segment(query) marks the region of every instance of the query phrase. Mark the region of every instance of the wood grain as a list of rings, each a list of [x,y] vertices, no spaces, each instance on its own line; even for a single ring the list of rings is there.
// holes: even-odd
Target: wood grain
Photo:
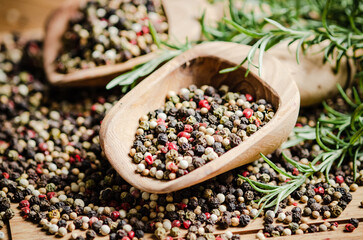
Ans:
[[[274,240],[286,240],[284,239],[302,240],[319,239],[324,240],[328,239],[332,240],[351,239],[361,240],[363,235],[363,227],[361,226],[351,233],[344,232],[344,224],[348,222],[350,218],[357,218],[363,225],[363,208],[360,207],[360,203],[363,198],[363,189],[361,186],[357,192],[352,192],[353,199],[352,201],[343,212],[339,218],[335,218],[327,219],[328,222],[339,222],[339,227],[337,231],[320,232],[312,234],[297,235],[286,237],[268,238]],[[49,235],[39,227],[32,223],[23,219],[20,215],[18,209],[16,209],[17,204],[12,204],[12,208],[16,210],[16,215],[10,222],[11,235],[13,240],[44,240],[61,239],[53,235]],[[252,220],[250,224],[244,228],[238,227],[232,227],[226,230],[216,230],[216,235],[224,232],[228,230],[241,235],[243,240],[256,239],[256,233],[263,229],[263,221],[260,217],[255,220]],[[307,224],[317,224],[325,222],[321,217],[317,219],[309,219]],[[153,239],[151,234],[146,234],[144,239]],[[106,236],[99,236],[95,239],[110,239]],[[84,236],[85,232],[77,229],[76,232]],[[186,232],[184,229],[181,234],[181,238],[185,236]],[[62,239],[69,239],[70,233],[65,237]],[[292,209],[291,205],[286,209]],[[304,205],[299,204],[300,208]],[[282,224],[276,222],[273,224]]]
[[[296,121],[299,108],[299,93],[296,85],[288,71],[278,60],[267,55],[265,57],[265,70],[260,78],[252,72],[245,78],[246,67],[241,67],[236,71],[225,74],[219,74],[219,70],[239,64],[247,54],[250,47],[232,43],[212,42],[199,45],[173,59],[147,78],[119,101],[106,116],[101,125],[100,137],[101,145],[109,161],[121,176],[132,185],[144,191],[156,193],[164,193],[178,190],[206,180],[229,170],[256,160],[260,153],[271,153],[287,138]],[[207,84],[218,87],[225,83],[231,90],[251,93],[257,98],[263,98],[272,103],[277,111],[274,118],[264,127],[238,146],[232,149],[218,158],[182,177],[169,181],[161,181],[135,173],[136,166],[128,155],[134,140],[134,135],[138,126],[139,118],[143,115],[164,105],[166,93],[171,90],[178,92],[182,87],[186,87],[191,84],[202,85]]]
[[[94,68],[88,69],[77,70],[71,73],[63,74],[56,72],[56,67],[54,62],[62,46],[61,38],[67,28],[69,19],[76,15],[78,7],[86,0],[68,0],[50,16],[46,26],[44,44],[44,68],[50,83],[57,85],[75,85],[79,86],[86,85],[86,86],[95,85],[103,86],[121,73],[129,70],[135,66],[150,60],[155,57],[157,53],[153,52],[142,56],[133,58],[125,62],[109,65],[99,66]],[[198,18],[201,14],[204,8],[209,9],[208,14],[208,19],[215,19],[223,16],[223,8],[221,4],[213,5],[206,4],[206,0],[153,0],[158,4],[162,3],[168,21],[169,27],[168,33],[169,33],[171,42],[184,42],[187,38],[191,41],[198,40],[201,33]]]

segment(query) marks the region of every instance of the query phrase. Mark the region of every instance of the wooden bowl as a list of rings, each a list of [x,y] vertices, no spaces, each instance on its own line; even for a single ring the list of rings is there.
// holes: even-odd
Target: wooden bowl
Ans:
[[[299,94],[298,89],[289,72],[278,60],[266,54],[264,61],[264,70],[261,78],[252,72],[245,78],[246,68],[242,67],[236,71],[226,74],[219,74],[219,70],[236,65],[246,56],[250,47],[233,43],[217,42],[210,42],[195,47],[170,61],[148,77],[119,101],[107,114],[101,125],[100,137],[101,145],[109,161],[121,176],[132,185],[141,190],[153,193],[165,193],[178,190],[204,181],[229,170],[258,159],[260,153],[267,154],[272,152],[280,146],[287,138],[295,124],[299,110]],[[167,92],[171,90],[178,92],[182,88],[191,84],[200,85],[208,84],[218,88],[223,84],[229,85],[232,91],[240,91],[250,93],[257,98],[264,98],[277,109],[275,116],[271,121],[245,141],[216,159],[182,177],[173,180],[163,181],[149,177],[145,177],[135,172],[136,166],[129,155],[129,152],[134,140],[140,116],[163,106]]]
[[[79,5],[88,0],[68,0],[50,16],[46,25],[44,43],[44,68],[49,82],[56,85],[66,85],[87,86],[94,85],[103,86],[121,73],[131,69],[135,66],[148,61],[155,57],[157,53],[153,52],[148,54],[133,58],[125,62],[111,65],[98,66],[93,68],[81,70],[77,70],[71,73],[65,74],[61,74],[56,71],[55,60],[62,46],[62,36],[67,29],[69,20],[77,15]],[[185,42],[186,38],[190,40],[198,40],[201,34],[200,27],[197,17],[199,17],[203,9],[207,9],[208,17],[210,20],[222,17],[223,13],[223,8],[221,4],[213,5],[207,5],[205,0],[173,0],[153,0],[158,6],[161,2],[168,21],[169,27],[168,33],[172,41]]]

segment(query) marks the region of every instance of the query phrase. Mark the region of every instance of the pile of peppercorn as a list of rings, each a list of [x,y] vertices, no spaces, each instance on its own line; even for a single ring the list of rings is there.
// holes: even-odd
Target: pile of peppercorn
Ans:
[[[166,19],[160,6],[155,6],[151,0],[107,0],[105,1],[98,0],[94,1],[87,1],[80,8],[76,17],[70,20],[68,28],[62,38],[63,46],[55,62],[57,71],[61,73],[69,73],[79,69],[86,69],[98,66],[119,63],[141,55],[146,54],[157,49],[157,47],[154,43],[148,26],[150,21],[159,35],[160,39],[167,40],[167,35],[168,25]]]
[[[166,101],[165,106],[141,117],[133,146],[129,154],[137,165],[137,171],[144,176],[148,176],[160,179],[171,180],[184,175],[199,167],[217,158],[232,148],[237,146],[270,121],[274,115],[274,110],[271,104],[267,103],[265,99],[254,100],[253,95],[230,92],[228,86],[222,85],[218,90],[211,86],[204,85],[199,89],[194,84],[186,88],[182,88],[178,95],[173,91],[169,91]]]
[[[98,135],[100,124],[106,112],[119,99],[119,91],[109,92],[98,89],[52,89],[45,84],[43,74],[33,66],[42,66],[36,62],[41,52],[41,43],[31,41],[24,46],[18,44],[16,36],[8,36],[0,46],[0,195],[0,215],[3,221],[14,216],[14,211],[9,206],[9,201],[17,203],[23,218],[34,223],[34,228],[40,225],[46,232],[61,237],[68,233],[72,233],[72,239],[92,239],[99,235],[108,235],[110,240],[118,239],[149,238],[151,234],[160,239],[171,239],[171,237],[184,237],[182,230],[187,230],[186,239],[240,239],[240,235],[232,234],[233,227],[247,227],[256,216],[260,206],[254,201],[261,198],[262,194],[254,190],[249,184],[238,177],[239,174],[254,180],[274,185],[284,184],[288,179],[273,169],[261,159],[250,164],[233,170],[203,183],[170,194],[154,194],[140,191],[124,181],[108,163],[100,148]],[[338,168],[333,168],[329,177],[331,186],[327,184],[324,174],[318,174],[308,181],[280,204],[277,214],[267,208],[259,215],[265,219],[263,231],[256,236],[262,239],[266,237],[317,232],[337,229],[337,225],[332,217],[339,216],[352,199],[351,191],[357,191],[358,185],[363,186],[363,157],[356,164],[359,172],[357,183],[353,182],[351,166],[344,164]],[[308,141],[284,151],[286,155],[307,165],[322,149],[313,141]],[[281,155],[281,149],[268,156],[279,167],[294,175],[300,174],[292,165],[284,161]],[[301,125],[315,125],[316,116],[310,116],[312,111],[302,112],[299,121]],[[327,219],[322,225],[308,225],[309,218]],[[346,231],[353,231],[358,225],[356,220],[352,220],[346,227]],[[226,229],[222,235],[214,234],[215,228]],[[341,101],[328,103],[338,106]],[[272,222],[276,217],[279,223]],[[82,230],[76,233],[75,229]]]

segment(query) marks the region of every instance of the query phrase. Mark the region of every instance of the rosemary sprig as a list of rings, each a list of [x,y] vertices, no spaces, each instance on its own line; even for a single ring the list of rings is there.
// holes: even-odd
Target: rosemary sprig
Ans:
[[[363,48],[363,32],[359,29],[363,29],[363,2],[358,0],[338,1],[326,0],[324,4],[320,1],[310,0],[283,1],[261,0],[249,11],[245,11],[244,5],[240,10],[236,10],[235,1],[229,0],[230,18],[225,18],[218,24],[217,28],[208,27],[202,20],[201,22],[204,36],[210,41],[216,40],[221,41],[230,41],[252,45],[251,49],[244,61],[238,66],[222,70],[221,74],[235,70],[246,61],[248,62],[248,68],[256,67],[261,75],[263,60],[264,53],[277,44],[284,41],[288,42],[288,46],[297,41],[298,45],[296,52],[296,59],[299,63],[299,55],[302,50],[305,52],[311,46],[320,44],[325,41],[329,43],[321,49],[324,53],[324,61],[335,61],[336,71],[338,71],[341,60],[344,56],[357,60],[362,58],[358,50]],[[259,48],[258,64],[254,64],[252,61],[257,51]],[[264,11],[264,4],[268,4],[270,10]]]
[[[273,186],[255,181],[245,177],[239,176],[249,183],[258,192],[265,194],[257,203],[261,205],[259,213],[265,208],[270,208],[275,206],[275,213],[281,201],[304,184],[306,180],[317,172],[321,172],[325,174],[326,180],[330,184],[329,173],[334,166],[340,167],[344,160],[348,160],[353,162],[353,177],[355,182],[357,175],[357,162],[359,157],[363,156],[363,104],[358,93],[357,89],[352,88],[354,99],[349,98],[338,84],[338,89],[343,98],[351,108],[348,113],[342,113],[335,110],[325,103],[323,104],[327,114],[320,117],[315,128],[309,127],[298,127],[294,129],[294,137],[285,143],[283,147],[290,147],[306,140],[316,140],[323,151],[315,157],[309,165],[305,165],[295,161],[283,154],[284,159],[298,169],[302,175],[294,176],[277,167],[273,162],[261,154],[262,158],[277,172],[287,177],[290,180],[285,184],[277,186]]]

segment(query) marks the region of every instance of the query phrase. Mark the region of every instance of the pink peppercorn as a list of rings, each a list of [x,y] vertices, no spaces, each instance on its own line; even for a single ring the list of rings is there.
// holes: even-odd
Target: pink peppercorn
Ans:
[[[243,114],[247,119],[251,118],[254,112],[252,109],[248,108],[247,108],[243,110]]]
[[[345,225],[345,228],[347,232],[352,232],[356,229],[355,228],[351,223],[349,223]]]
[[[250,102],[254,100],[253,99],[252,95],[248,94],[245,94],[246,100]]]
[[[118,211],[113,211],[111,214],[111,218],[114,222],[115,221],[119,218],[120,214]]]
[[[337,176],[336,177],[336,182],[340,184],[344,182],[344,178],[340,175],[339,175]]]
[[[146,160],[147,164],[151,165],[154,161],[153,157],[150,155],[149,155],[145,157],[145,162]]]
[[[191,125],[187,124],[184,126],[184,131],[188,133],[192,132],[193,131],[193,127]]]
[[[189,229],[190,225],[191,225],[191,221],[189,220],[187,220],[183,222],[183,225],[185,229]]]
[[[172,150],[178,150],[178,148],[176,144],[172,142],[169,142],[167,145],[168,149],[170,150],[174,149]]]
[[[135,234],[134,231],[130,231],[129,233],[128,231],[128,235],[131,239],[134,238]]]
[[[19,207],[22,208],[26,207],[30,207],[30,204],[28,200],[23,200],[19,203]]]
[[[184,137],[188,139],[190,138],[190,134],[184,131],[181,132],[176,136],[180,138],[183,137]]]
[[[198,104],[199,107],[202,108],[203,108],[203,107],[208,109],[208,111],[209,111],[211,107],[210,106],[207,100],[200,100]]]
[[[172,227],[180,227],[181,226],[181,222],[178,220],[174,220],[172,223]]]

